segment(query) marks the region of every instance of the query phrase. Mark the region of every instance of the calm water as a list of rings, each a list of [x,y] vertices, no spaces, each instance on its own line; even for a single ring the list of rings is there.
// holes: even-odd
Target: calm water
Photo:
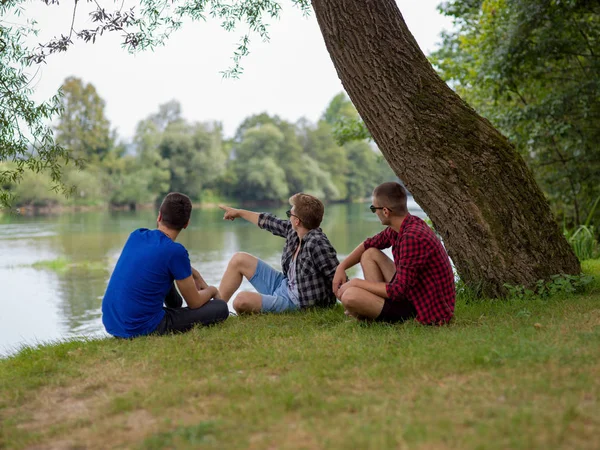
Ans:
[[[106,336],[101,321],[101,302],[107,283],[129,233],[139,227],[155,228],[156,213],[152,211],[134,212],[105,212],[77,213],[46,217],[0,217],[0,356],[6,356],[22,346],[81,336]],[[224,222],[221,210],[198,210],[193,212],[190,227],[182,232],[178,239],[189,251],[192,265],[199,270],[209,284],[217,285],[231,256],[238,251],[250,252],[278,269],[284,240],[243,221]],[[366,237],[379,232],[382,228],[375,215],[370,212],[367,204],[328,205],[322,227],[342,259]],[[72,269],[60,271],[32,267],[36,263],[55,260],[64,257],[75,264]],[[408,204],[412,213],[424,217],[423,211],[413,201]],[[269,210],[280,217],[285,217],[286,207]],[[241,289],[253,290],[251,285],[245,281]]]

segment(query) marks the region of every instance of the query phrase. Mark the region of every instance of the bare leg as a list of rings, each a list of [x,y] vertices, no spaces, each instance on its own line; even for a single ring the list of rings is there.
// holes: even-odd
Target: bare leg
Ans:
[[[396,271],[395,265],[393,261],[379,249],[370,248],[363,253],[360,262],[364,275],[365,280],[377,282],[390,282]]]
[[[344,306],[346,314],[359,320],[368,319],[374,319],[378,317],[382,310],[385,299],[360,288],[350,288],[344,294],[340,300]],[[390,282],[396,271],[394,262],[379,249],[371,248],[363,253],[360,263],[362,268],[365,280],[376,282]]]
[[[238,314],[251,313],[257,313],[261,311],[262,307],[262,295],[258,293],[250,292],[240,292],[234,300],[233,304],[234,308]]]
[[[257,258],[247,253],[240,252],[233,255],[223,276],[218,289],[222,299],[227,302],[233,294],[240,286],[244,277],[249,280],[255,273],[258,262]]]
[[[358,319],[376,319],[381,313],[385,302],[384,298],[378,296],[366,290],[354,287],[349,287],[344,293],[340,300],[349,315]]]

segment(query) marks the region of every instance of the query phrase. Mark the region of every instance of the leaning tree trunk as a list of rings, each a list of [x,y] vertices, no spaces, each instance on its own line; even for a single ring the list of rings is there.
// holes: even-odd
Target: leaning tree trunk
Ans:
[[[524,162],[511,145],[488,121],[477,114],[439,78],[410,33],[394,0],[311,0],[328,50],[343,85],[389,164],[430,218],[441,236],[462,280],[486,295],[497,296],[505,293],[504,283],[529,286],[554,274],[579,274],[579,262],[561,233],[545,198]]]

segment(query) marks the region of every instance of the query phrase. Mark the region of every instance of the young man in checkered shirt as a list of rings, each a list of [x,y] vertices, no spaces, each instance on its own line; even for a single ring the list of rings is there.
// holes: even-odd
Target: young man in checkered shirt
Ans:
[[[282,220],[269,213],[260,213],[223,206],[219,207],[225,211],[224,220],[232,220],[242,218],[276,235],[286,239],[281,260],[282,272],[278,271],[254,256],[243,252],[237,253],[233,256],[220,283],[219,290],[222,299],[228,301],[241,284],[244,276],[259,293],[247,292],[240,292],[234,300],[233,306],[237,313],[276,312],[292,311],[313,306],[333,306],[336,302],[332,287],[333,278],[339,262],[335,250],[326,236],[319,227],[324,213],[324,204],[316,197],[299,192],[289,199],[292,208],[286,212],[289,220]]]
[[[371,210],[387,228],[375,236],[364,241],[338,266],[333,282],[333,290],[344,306],[347,314],[360,319],[372,319],[385,322],[399,322],[414,318],[422,324],[441,324],[449,322],[453,315],[455,303],[455,293],[454,276],[448,255],[437,236],[423,220],[408,213],[406,192],[400,183],[389,182],[377,186],[373,193]],[[360,262],[365,280],[357,279],[347,280],[345,271]],[[380,250],[392,247],[393,261]]]

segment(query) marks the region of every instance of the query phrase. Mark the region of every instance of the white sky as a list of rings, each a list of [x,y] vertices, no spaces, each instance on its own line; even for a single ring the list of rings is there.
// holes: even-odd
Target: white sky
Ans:
[[[121,47],[119,33],[109,33],[90,45],[79,41],[65,53],[51,55],[35,78],[36,99],[41,100],[52,96],[67,76],[75,76],[93,84],[106,103],[106,115],[123,140],[131,138],[138,122],[157,110],[159,105],[173,99],[180,101],[184,117],[191,121],[217,120],[223,122],[226,136],[231,136],[244,117],[265,111],[291,121],[304,117],[314,122],[319,118],[331,98],[343,89],[327,52],[314,15],[305,18],[299,10],[288,6],[289,0],[282,0],[284,7],[280,20],[270,25],[271,42],[263,44],[257,36],[250,46],[250,55],[243,60],[244,74],[238,79],[223,79],[219,72],[229,68],[239,33],[228,33],[220,28],[218,22],[188,23],[172,36],[165,47],[132,55]],[[411,31],[426,55],[435,48],[442,30],[451,28],[451,20],[440,15],[435,8],[442,0],[396,0]],[[25,17],[35,17],[42,31],[36,42],[45,42],[53,36],[69,33],[73,1],[63,1],[60,6],[48,7],[38,0],[27,6]],[[84,2],[80,2],[75,29],[91,28]],[[106,2],[107,8],[114,6],[113,2]]]

